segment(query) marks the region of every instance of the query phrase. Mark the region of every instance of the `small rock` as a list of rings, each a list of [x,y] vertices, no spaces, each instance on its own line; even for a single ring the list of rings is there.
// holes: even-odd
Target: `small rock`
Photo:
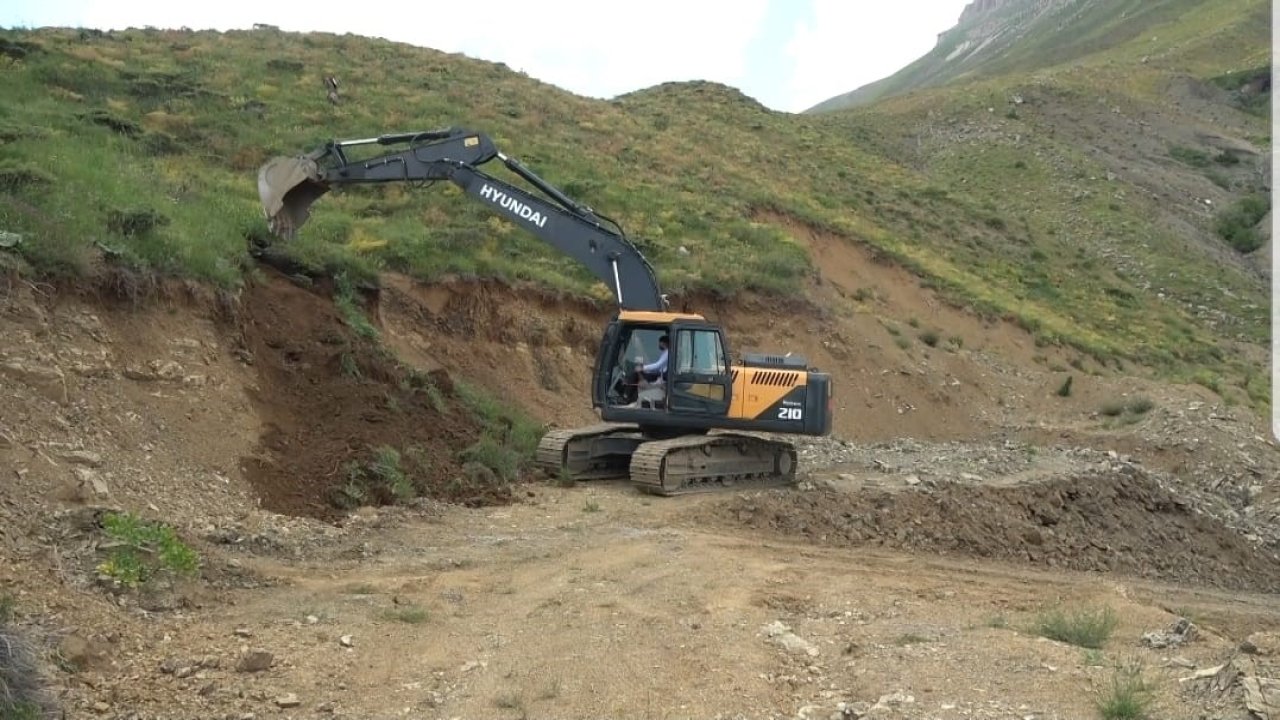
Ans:
[[[241,672],[258,672],[266,670],[270,668],[274,661],[274,656],[270,653],[261,649],[253,649],[243,655],[237,665],[237,670]]]
[[[819,655],[819,649],[806,640],[796,635],[784,624],[780,621],[776,621],[763,628],[766,635],[781,647],[789,652],[802,652],[812,657]]]
[[[353,639],[351,635],[344,635],[340,637],[340,643],[343,647],[347,647],[349,648],[353,646]]]
[[[159,364],[153,363],[152,366],[155,373],[159,378],[169,380],[175,380],[184,377],[183,368],[177,362],[171,361],[167,361]]]
[[[876,703],[876,707],[886,707],[904,704],[911,704],[915,702],[914,696],[898,691],[893,693],[881,696]]]
[[[95,470],[84,467],[74,467],[73,471],[82,489],[90,491],[94,495],[98,497],[106,497],[110,495],[109,489],[106,483]]]
[[[297,707],[302,704],[298,696],[294,693],[288,693],[275,699],[275,704],[282,708],[288,708]]]
[[[81,450],[65,451],[59,454],[60,458],[70,463],[91,468],[100,468],[103,463],[101,456],[97,453],[91,451]]]
[[[50,400],[57,402],[67,402],[67,376],[55,365],[40,365],[33,363],[20,363],[16,360],[12,360],[0,365],[0,375],[6,375],[39,391]]]
[[[1145,633],[1141,638],[1144,644],[1152,648],[1158,648],[1175,647],[1195,639],[1197,634],[1195,625],[1185,618],[1181,618],[1165,631],[1153,631]]]
[[[252,636],[252,632],[246,628],[235,628],[234,633],[237,637],[248,638]]]
[[[58,645],[58,653],[66,663],[81,670],[96,666],[109,658],[110,646],[98,638],[82,636],[78,634],[71,634],[62,638]]]
[[[93,711],[100,713],[104,713],[110,710],[110,705],[105,702],[99,701],[93,704]]]

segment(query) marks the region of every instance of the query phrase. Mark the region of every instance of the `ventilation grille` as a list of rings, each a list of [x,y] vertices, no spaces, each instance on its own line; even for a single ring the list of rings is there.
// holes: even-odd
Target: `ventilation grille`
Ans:
[[[798,380],[798,374],[793,372],[765,371],[756,371],[748,374],[748,383],[753,385],[787,387],[794,386]]]

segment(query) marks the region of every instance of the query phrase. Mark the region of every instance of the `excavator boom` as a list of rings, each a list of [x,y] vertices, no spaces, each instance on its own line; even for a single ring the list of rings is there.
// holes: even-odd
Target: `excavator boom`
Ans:
[[[448,180],[501,215],[584,265],[613,292],[621,309],[665,311],[668,304],[650,264],[624,234],[619,225],[571,199],[516,160],[499,152],[485,135],[456,128],[442,130],[388,135],[359,140],[333,141],[318,150],[299,156],[274,158],[261,168],[258,178],[259,195],[273,234],[290,239],[309,218],[311,205],[335,185]],[[496,159],[550,197],[550,201],[479,170],[476,166]],[[384,146],[408,143],[410,148],[362,160],[350,160],[347,151],[356,146],[377,144]]]

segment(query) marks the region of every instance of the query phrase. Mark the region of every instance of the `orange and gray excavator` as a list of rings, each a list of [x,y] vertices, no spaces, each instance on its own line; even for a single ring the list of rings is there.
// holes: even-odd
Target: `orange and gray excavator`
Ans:
[[[651,265],[614,220],[571,199],[516,160],[499,151],[487,135],[463,128],[450,128],[330,142],[304,155],[274,158],[261,168],[258,178],[259,193],[272,235],[290,240],[310,216],[310,206],[335,186],[448,180],[494,212],[586,266],[611,291],[619,307],[604,329],[590,383],[592,402],[603,423],[574,429],[552,429],[541,439],[535,462],[552,476],[576,480],[627,478],[638,488],[659,495],[791,485],[798,471],[796,446],[775,435],[828,435],[832,424],[832,386],[830,376],[810,367],[801,355],[745,353],[733,364],[725,331],[699,314],[672,312]],[[477,169],[494,158],[545,195],[546,199]],[[350,156],[359,147],[391,148],[361,160]]]

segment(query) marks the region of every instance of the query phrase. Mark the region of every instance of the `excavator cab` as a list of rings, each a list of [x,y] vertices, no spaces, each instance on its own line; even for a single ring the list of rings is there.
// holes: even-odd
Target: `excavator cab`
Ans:
[[[722,329],[698,315],[652,312],[622,311],[606,328],[598,354],[594,376],[593,403],[606,421],[635,422],[644,425],[655,418],[661,418],[664,425],[673,417],[685,417],[698,426],[710,418],[727,416],[732,400],[733,373],[730,367],[728,346]],[[659,341],[662,337],[668,340],[667,367],[661,378],[647,380],[636,371],[636,364],[652,362],[660,356]]]

